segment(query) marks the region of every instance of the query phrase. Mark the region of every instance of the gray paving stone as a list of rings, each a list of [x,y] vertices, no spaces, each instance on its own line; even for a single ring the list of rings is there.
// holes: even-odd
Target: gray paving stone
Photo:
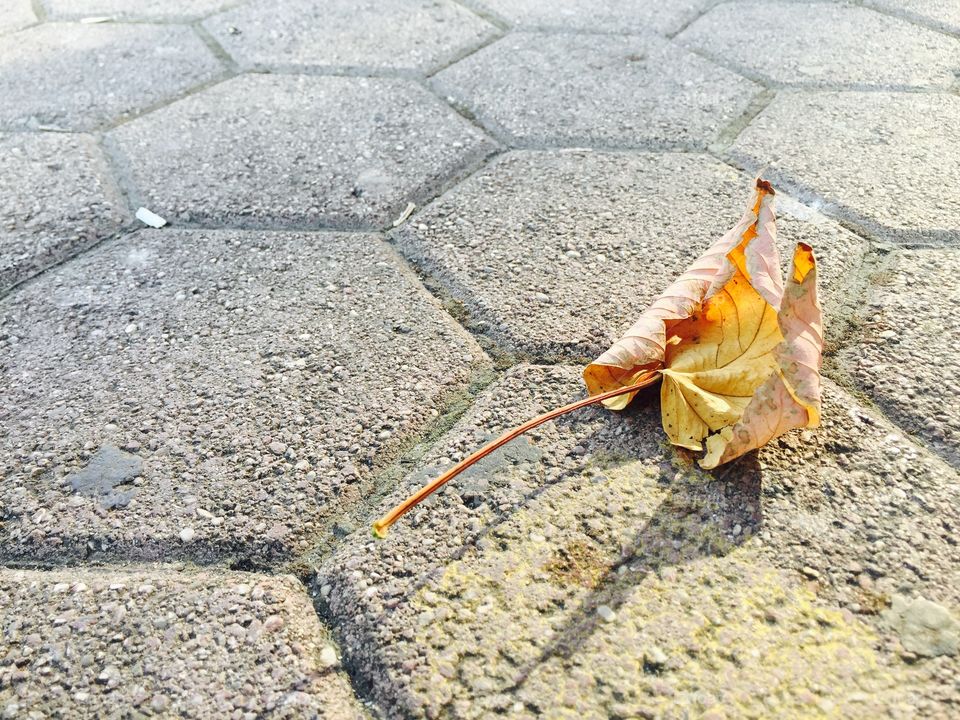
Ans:
[[[5,428],[0,444],[0,557],[40,560],[105,556],[138,559],[181,557],[204,561],[228,556],[257,563],[303,551],[326,526],[370,492],[375,472],[393,459],[487,361],[471,338],[445,314],[379,236],[358,234],[145,230],[99,247],[30,283],[0,302],[0,423]],[[103,478],[104,494],[77,489],[77,477]],[[105,455],[124,466],[117,472],[104,472]],[[132,455],[142,461],[139,472],[122,463]]]
[[[33,11],[30,0],[0,0],[0,33],[10,32],[20,29],[37,21],[37,17]]]
[[[110,178],[101,153],[91,138],[83,135],[13,133],[0,135],[0,248],[0,295],[16,283],[33,275],[44,268],[83,249],[118,230],[124,221],[123,200]]]
[[[745,110],[753,96],[760,91],[760,87],[656,36],[512,33],[436,75],[433,82],[436,88],[476,115],[485,125],[523,144],[703,148],[716,138],[718,133]]]
[[[726,3],[713,8],[678,36],[678,41],[743,70],[750,77],[783,86],[846,87],[950,87],[960,69],[960,41],[902,20],[877,13],[869,9],[833,3],[751,2]]]
[[[393,234],[400,250],[456,300],[462,303],[472,328],[509,349],[536,358],[595,357],[613,342],[670,282],[741,217],[752,179],[707,155],[549,151],[515,151],[502,156],[428,206]],[[782,211],[779,229],[785,262],[795,241],[812,243],[819,259],[822,294],[831,339],[842,324],[829,322],[846,316],[843,307],[866,248],[865,242],[824,217],[785,198],[777,198]]]
[[[88,130],[118,121],[215,78],[223,71],[219,62],[191,28],[168,25],[47,23],[8,36],[0,48],[0,97],[5,98],[0,108],[0,127],[10,129],[50,126],[61,129]]]
[[[865,0],[865,5],[873,7],[899,15],[955,33],[960,34],[960,6],[952,0]]]
[[[641,32],[651,30],[664,34],[676,32],[710,4],[710,0],[681,0],[669,3],[653,3],[642,0],[599,0],[595,2],[585,3],[574,0],[484,0],[475,4],[491,10],[509,23],[525,28],[542,28],[616,32]]]
[[[960,239],[960,197],[948,189],[960,186],[960,97],[948,94],[869,92],[782,93],[742,132],[728,152],[736,161],[750,168],[766,168],[765,175],[834,215],[846,218],[878,237],[906,242],[955,242]]]
[[[891,268],[875,277],[864,308],[860,342],[852,344],[844,353],[845,367],[864,388],[905,427],[931,445],[956,467],[960,467],[960,360],[957,356],[956,345],[960,324],[956,311],[960,301],[956,280],[960,272],[960,258],[955,249],[904,251],[897,256]]]
[[[284,5],[280,12],[272,0],[258,0],[208,19],[204,25],[243,67],[302,67],[319,66],[331,68],[428,72],[491,37],[495,27],[451,0],[384,0],[359,4],[348,0],[298,0]]]
[[[325,667],[318,657],[330,643],[328,632],[321,627],[302,586],[292,577],[223,572],[177,572],[163,569],[119,570],[60,569],[48,572],[0,569],[0,710],[5,718],[74,717],[120,718],[149,717],[224,718],[228,717],[329,718],[358,720],[365,717],[344,673],[335,667]]]
[[[46,8],[48,18],[56,20],[76,20],[98,17],[107,17],[124,20],[129,19],[175,20],[186,21],[197,19],[234,4],[236,0],[139,0],[135,3],[125,0],[41,0]]]
[[[737,717],[768,717],[771,706],[784,716],[809,716],[829,707],[845,717],[947,717],[958,696],[955,657],[915,665],[902,662],[898,636],[876,614],[894,590],[956,608],[960,594],[950,509],[960,498],[956,474],[828,381],[822,429],[788,434],[764,449],[710,474],[695,470],[688,453],[664,446],[655,392],[646,394],[650,404],[620,416],[593,409],[541,428],[500,455],[490,456],[472,477],[455,481],[425,506],[400,521],[381,542],[358,530],[319,570],[319,592],[340,630],[345,660],[393,716],[473,718],[504,711],[515,717],[684,717],[737,707]],[[492,387],[382,504],[381,512],[479,444],[529,416],[575,398],[583,391],[578,368],[517,367]]]
[[[420,203],[492,151],[495,146],[484,135],[413,82],[407,80],[332,77],[249,75],[237,77],[112,131],[110,137],[128,161],[130,174],[140,191],[143,204],[171,221],[281,226],[382,226],[395,219],[410,201]]]

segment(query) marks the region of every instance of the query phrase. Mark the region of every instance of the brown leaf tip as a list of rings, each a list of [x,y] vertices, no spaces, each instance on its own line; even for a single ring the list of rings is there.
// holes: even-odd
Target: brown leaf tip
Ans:
[[[771,195],[776,195],[775,191],[771,183],[758,177],[756,184],[757,189],[763,192],[767,193]]]

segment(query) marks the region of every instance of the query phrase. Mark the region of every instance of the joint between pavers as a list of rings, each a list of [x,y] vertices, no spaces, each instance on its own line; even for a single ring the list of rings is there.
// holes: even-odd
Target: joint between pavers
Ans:
[[[857,5],[878,14],[897,19],[918,27],[938,33],[954,39],[960,39],[960,31],[952,29],[945,24],[910,11],[882,7],[860,0]]]
[[[501,30],[501,31],[506,32],[513,29],[511,22],[494,11],[473,0],[450,0],[455,4],[463,8]]]
[[[423,74],[423,79],[429,79],[446,69],[479,52],[507,36],[509,31],[494,26],[494,30],[487,35],[484,39],[472,45],[462,49],[449,58],[444,62],[439,64]]]
[[[221,64],[231,73],[237,74],[241,71],[237,62],[206,28],[202,24],[202,20],[197,20],[188,24],[200,40]]]

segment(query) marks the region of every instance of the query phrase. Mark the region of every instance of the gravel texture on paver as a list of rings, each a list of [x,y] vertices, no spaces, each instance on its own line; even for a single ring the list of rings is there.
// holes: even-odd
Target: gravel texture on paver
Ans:
[[[709,4],[712,0],[680,0],[668,3],[652,3],[647,0],[596,0],[588,3],[577,0],[467,0],[471,6],[491,11],[505,22],[524,28],[572,29],[582,31],[613,32],[644,32],[652,30],[664,34],[676,32],[693,19]]]
[[[908,243],[960,241],[960,194],[953,191],[960,183],[960,97],[948,93],[870,92],[782,93],[743,130],[727,154],[750,169],[764,168],[765,178],[832,214],[848,220],[881,239]]]
[[[398,217],[409,202],[420,203],[460,177],[496,147],[483,133],[412,81],[379,78],[247,75],[237,77],[113,130],[109,137],[137,188],[141,203],[173,222],[304,228],[384,226]]]
[[[11,32],[22,28],[37,21],[37,17],[33,11],[31,1],[29,0],[0,0],[0,33]]]
[[[416,214],[392,235],[400,250],[463,308],[468,326],[513,352],[539,359],[597,356],[627,328],[667,284],[740,219],[749,196],[750,178],[707,155],[549,151],[515,151],[502,156]],[[813,244],[820,263],[821,294],[827,316],[828,337],[835,338],[843,326],[830,321],[841,316],[866,249],[866,242],[806,207],[777,198],[786,211],[778,222],[785,264],[796,241]]]
[[[701,149],[709,145],[727,125],[742,114],[761,87],[654,35],[609,35],[512,33],[434,76],[433,86],[497,133],[524,145],[683,148]]]
[[[0,295],[14,284],[118,231],[126,216],[125,204],[110,175],[100,151],[91,137],[83,135],[52,134],[0,133],[0,272]]]
[[[960,336],[960,317],[956,314],[960,303],[960,291],[955,280],[960,274],[960,257],[952,247],[948,250],[906,250],[897,254],[889,267],[875,275],[862,311],[859,341],[850,344],[843,355],[842,365],[877,402],[904,427],[929,444],[955,467],[960,467],[960,408],[955,401],[960,395],[960,358],[957,353],[957,341]]]
[[[236,0],[138,0],[135,4],[125,0],[39,0],[46,7],[47,17],[52,20],[77,20],[106,17],[125,20],[164,20],[189,21],[198,19],[224,8],[236,4]]]
[[[112,124],[214,79],[224,71],[221,64],[191,28],[172,25],[47,23],[7,36],[0,47],[0,129],[33,129],[51,127],[62,130],[89,130]]]
[[[286,4],[286,13],[278,17],[274,0],[256,0],[206,20],[204,26],[242,67],[298,68],[317,67],[373,71],[388,70],[424,73],[436,69],[493,36],[496,28],[465,8],[450,0],[382,0],[360,3],[349,0],[335,0],[319,3],[314,0],[296,0]]]
[[[157,717],[221,718],[320,718],[360,720],[365,716],[340,668],[327,631],[321,627],[302,585],[294,577],[211,571],[200,572],[122,568],[106,570],[60,569],[47,572],[0,569],[0,710],[5,718],[134,718]]]
[[[145,230],[105,244],[27,284],[0,303],[0,478],[0,557],[42,560],[104,556],[134,559],[283,559],[304,550],[325,525],[369,493],[373,472],[395,457],[489,361],[472,339],[446,314],[378,235],[360,234]]]
[[[864,0],[864,5],[902,16],[920,23],[960,35],[960,6],[953,0]]]
[[[708,474],[693,468],[691,453],[669,449],[660,427],[656,390],[640,395],[637,409],[618,415],[592,409],[541,427],[486,460],[401,520],[381,542],[358,530],[320,566],[317,582],[322,606],[336,624],[347,665],[392,717],[484,717],[499,711],[522,717],[678,717],[715,712],[707,717],[756,717],[836,714],[848,717],[947,717],[959,700],[957,657],[919,658],[902,647],[896,630],[879,613],[894,596],[922,596],[955,617],[960,596],[951,512],[960,498],[956,473],[828,381],[822,429],[790,433],[758,452]],[[382,510],[507,427],[580,395],[583,387],[576,368],[520,366],[489,390],[378,508]]]
[[[712,9],[680,34],[677,40],[745,73],[749,77],[783,86],[844,87],[948,88],[955,80],[960,67],[960,40],[866,8],[820,2],[749,2],[724,3]]]

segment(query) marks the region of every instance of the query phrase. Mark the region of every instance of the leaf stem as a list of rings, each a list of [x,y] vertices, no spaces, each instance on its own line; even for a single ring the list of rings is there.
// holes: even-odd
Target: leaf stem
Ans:
[[[579,409],[596,404],[617,396],[637,391],[655,382],[660,372],[655,370],[641,375],[639,380],[633,384],[585,398],[539,415],[508,431],[459,462],[396,506],[373,524],[373,534],[379,538],[385,538],[389,527],[400,518],[448,482],[504,444],[550,420]]]

